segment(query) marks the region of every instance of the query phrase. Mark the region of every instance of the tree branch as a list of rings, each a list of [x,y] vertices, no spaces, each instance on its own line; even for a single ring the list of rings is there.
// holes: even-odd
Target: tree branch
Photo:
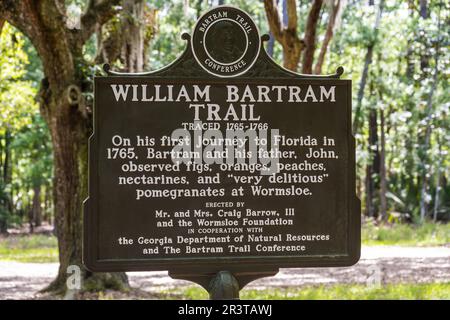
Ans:
[[[86,42],[95,31],[97,24],[102,25],[110,19],[116,14],[117,10],[115,7],[117,5],[122,1],[118,0],[90,0],[86,11],[81,18],[81,29],[77,40],[77,44],[81,46]]]
[[[25,1],[3,0],[5,1],[0,1],[0,19],[7,21],[12,25],[13,25],[24,33],[27,37],[31,38],[33,35],[32,30],[31,23],[26,23],[27,17],[23,12],[25,5]]]
[[[43,65],[44,72],[51,85],[56,88],[58,84],[65,83],[72,77],[74,71],[72,57],[68,42],[65,24],[64,13],[59,10],[58,3],[54,0],[44,0],[40,1],[28,0],[17,1],[9,0],[4,0],[0,2],[0,17],[18,29],[29,38],[38,53]]]
[[[269,27],[275,39],[281,43],[283,43],[283,29],[282,25],[277,6],[276,0],[264,0],[264,5],[268,22],[269,23]]]
[[[2,30],[6,20],[0,17],[0,36],[2,32]]]
[[[296,0],[288,0],[287,6],[288,16],[288,25],[286,29],[283,26],[278,12],[276,0],[264,0],[266,14],[270,29],[275,39],[283,46],[283,63],[284,67],[294,71],[296,71],[303,47],[303,42],[297,37],[297,25]]]
[[[336,18],[341,6],[341,0],[335,0],[337,1],[332,1],[331,6],[329,18],[326,32],[324,40],[322,44],[321,48],[315,67],[314,74],[322,74],[322,68],[325,57],[328,47],[329,43],[334,35],[334,29],[336,22]]]
[[[304,41],[305,45],[305,49],[303,57],[302,73],[308,74],[312,74],[312,66],[314,57],[315,47],[315,43],[317,24],[319,19],[320,11],[322,6],[323,0],[314,0],[308,15],[306,26]]]
[[[297,15],[296,0],[287,0],[288,18],[288,24],[287,29],[296,34],[297,28],[297,24],[298,20]]]

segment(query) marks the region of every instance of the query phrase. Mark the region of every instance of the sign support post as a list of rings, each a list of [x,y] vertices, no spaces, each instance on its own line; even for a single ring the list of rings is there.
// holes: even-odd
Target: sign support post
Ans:
[[[208,290],[211,300],[234,300],[239,299],[239,290],[240,292],[239,284],[237,280],[231,272],[225,271],[219,271],[211,280],[209,286],[209,290]]]
[[[255,271],[240,269],[243,271],[230,271],[220,270],[216,272],[206,273],[201,272],[194,274],[189,270],[185,272],[179,270],[175,271],[169,271],[169,276],[174,279],[185,280],[196,283],[203,287],[209,294],[210,300],[235,300],[239,299],[239,293],[242,288],[250,282],[261,278],[273,276],[278,273],[278,269],[268,270],[265,271],[261,270]]]

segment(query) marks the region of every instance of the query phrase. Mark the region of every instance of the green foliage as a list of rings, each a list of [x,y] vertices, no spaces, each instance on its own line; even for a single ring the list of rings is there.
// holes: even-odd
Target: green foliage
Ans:
[[[0,260],[23,262],[38,263],[58,262],[57,238],[53,236],[39,235],[30,235],[28,236],[12,236],[0,238]]]
[[[120,291],[124,291],[128,290],[128,287],[124,285],[124,281],[118,274],[110,273],[97,273],[92,276],[86,279],[83,284],[83,291],[88,292],[101,292],[109,290]]]
[[[433,214],[436,201],[438,218],[448,219],[450,211],[450,194],[447,180],[450,173],[450,128],[449,107],[450,95],[448,77],[450,66],[449,36],[448,27],[444,27],[450,12],[440,1],[432,1],[428,3],[429,18],[425,19],[421,18],[416,9],[408,8],[408,2],[386,1],[379,29],[373,29],[376,13],[376,6],[371,7],[366,4],[348,4],[344,12],[341,25],[336,31],[324,69],[325,73],[333,72],[337,65],[343,65],[346,71],[344,77],[352,79],[354,100],[354,107],[360,84],[367,47],[370,43],[374,43],[372,62],[369,68],[369,75],[362,102],[363,126],[356,134],[357,144],[357,176],[359,186],[367,183],[366,166],[374,160],[368,149],[380,151],[380,143],[370,146],[368,142],[369,131],[368,118],[369,110],[375,109],[377,116],[378,138],[381,139],[380,114],[382,109],[385,115],[386,152],[388,216],[394,217],[400,214],[401,219],[419,223],[420,202],[423,197],[427,203],[428,217]],[[426,193],[421,195],[421,189],[424,183],[424,176],[427,180]],[[434,75],[437,70],[436,88],[432,94]],[[361,199],[365,207],[365,193],[362,189]],[[430,133],[429,143],[426,138],[427,129]],[[427,105],[431,96],[431,108]],[[378,173],[373,179],[379,181]],[[377,188],[376,199],[380,195]]]
[[[0,260],[21,262],[28,263],[56,263],[59,261],[58,254],[57,250],[53,249],[40,248],[32,249],[8,249],[0,248]]]
[[[25,213],[30,207],[33,194],[32,188],[41,185],[51,186],[52,164],[52,155],[50,137],[47,127],[39,113],[39,108],[35,98],[38,90],[37,86],[42,74],[41,65],[35,51],[28,40],[18,31],[6,23],[0,36],[0,64],[2,70],[0,74],[0,158],[3,172],[8,172],[0,176],[0,221],[6,222],[7,225],[20,224]],[[29,59],[31,55],[31,64]]]
[[[53,160],[51,152],[51,141],[50,143],[48,128],[40,115],[37,114],[31,117],[31,124],[18,133],[12,144],[12,146],[20,157],[17,157],[17,168],[15,171],[15,179],[13,180],[18,182],[15,186],[19,189],[21,184],[36,185],[51,184],[52,173],[51,169]]]
[[[430,246],[445,245],[450,243],[450,224],[430,223],[425,223],[420,225],[400,224],[384,225],[386,224],[377,225],[371,221],[367,221],[362,228],[362,243],[365,245],[392,245],[415,246]]]
[[[192,29],[198,14],[194,8],[184,6],[184,2],[179,0],[170,2],[157,0],[155,1],[149,1],[150,5],[157,10],[157,18],[158,28],[155,40],[151,45],[150,63],[149,64],[152,69],[158,69],[168,64],[177,58],[183,51],[186,44],[181,38],[181,34],[184,32],[188,32]]]
[[[1,68],[0,77],[0,129],[2,134],[7,127],[11,130],[17,130],[31,123],[29,115],[37,112],[37,105],[34,99],[36,92],[36,88],[32,86],[32,82],[23,80],[26,73],[25,67],[28,63],[28,57],[23,49],[25,42],[24,36],[20,33],[14,30],[9,24],[6,23],[0,36],[0,64]]]

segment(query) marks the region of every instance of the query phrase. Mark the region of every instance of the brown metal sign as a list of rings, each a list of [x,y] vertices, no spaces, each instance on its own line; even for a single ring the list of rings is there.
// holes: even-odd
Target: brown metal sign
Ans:
[[[92,271],[170,270],[172,274],[213,274],[223,270],[243,274],[277,270],[281,267],[345,266],[357,263],[360,253],[360,205],[355,193],[355,147],[351,129],[351,81],[339,79],[342,69],[330,76],[311,76],[295,74],[278,66],[267,56],[262,44],[268,36],[260,38],[255,25],[246,13],[236,8],[223,6],[212,10],[199,19],[192,37],[184,35],[189,44],[182,56],[168,67],[154,72],[142,74],[119,74],[105,69],[107,76],[95,78],[94,133],[90,140],[89,159],[89,198],[85,201],[84,231],[84,264]]]

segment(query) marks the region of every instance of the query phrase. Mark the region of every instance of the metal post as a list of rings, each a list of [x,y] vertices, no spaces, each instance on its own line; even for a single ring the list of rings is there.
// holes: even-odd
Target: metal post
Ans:
[[[208,290],[211,300],[239,300],[239,284],[237,280],[231,272],[227,271],[221,271],[216,274],[214,278],[212,278],[209,284],[209,288]]]

